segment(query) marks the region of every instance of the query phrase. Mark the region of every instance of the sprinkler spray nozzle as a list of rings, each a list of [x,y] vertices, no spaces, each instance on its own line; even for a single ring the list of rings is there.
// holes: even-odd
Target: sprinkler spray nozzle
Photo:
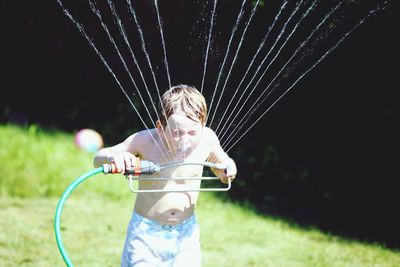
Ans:
[[[124,175],[131,175],[138,176],[142,174],[153,174],[160,171],[160,166],[151,161],[144,160],[140,160],[138,157],[133,167],[133,169],[125,171]],[[113,173],[111,174],[118,173],[115,163],[106,163],[108,164],[103,164],[103,173],[106,174]]]

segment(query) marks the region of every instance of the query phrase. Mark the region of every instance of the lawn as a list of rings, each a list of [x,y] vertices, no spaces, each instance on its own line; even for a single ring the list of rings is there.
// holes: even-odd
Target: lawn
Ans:
[[[72,135],[58,132],[46,132],[34,126],[23,129],[2,125],[0,129],[0,160],[2,164],[0,171],[0,266],[64,266],[56,245],[53,228],[53,217],[59,197],[64,189],[74,178],[91,169],[91,155],[74,148]],[[201,237],[203,256],[203,266],[286,266],[290,267],[299,266],[344,266],[375,266],[390,267],[400,266],[400,252],[386,248],[378,244],[368,244],[342,238],[313,229],[306,229],[266,215],[258,214],[251,208],[222,200],[215,195],[208,193],[202,193],[198,205],[197,214],[201,229]],[[75,266],[118,266],[127,224],[133,207],[135,195],[129,192],[125,179],[119,175],[97,175],[81,184],[67,201],[63,212],[61,225],[64,244]]]

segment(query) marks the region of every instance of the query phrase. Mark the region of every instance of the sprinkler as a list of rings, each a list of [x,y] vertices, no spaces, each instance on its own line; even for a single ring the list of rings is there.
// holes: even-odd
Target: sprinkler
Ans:
[[[198,188],[196,189],[186,188],[175,190],[167,189],[169,190],[140,190],[134,189],[133,182],[135,180],[172,180],[170,179],[179,180],[219,180],[219,177],[159,177],[145,176],[148,175],[152,175],[164,169],[187,165],[199,165],[211,168],[226,170],[226,166],[223,164],[207,162],[177,162],[161,165],[159,165],[151,161],[141,160],[137,157],[133,170],[127,170],[124,174],[129,181],[130,190],[135,193],[175,192],[187,192],[220,191],[226,191],[230,189],[231,185],[231,181],[229,179],[227,187],[219,188]],[[69,267],[74,266],[67,253],[62,242],[60,222],[63,207],[67,199],[74,189],[81,183],[87,179],[100,173],[107,174],[111,174],[118,173],[114,163],[107,164],[104,164],[100,167],[94,169],[83,174],[74,180],[65,190],[60,199],[56,210],[54,222],[54,228],[57,245],[65,263]]]

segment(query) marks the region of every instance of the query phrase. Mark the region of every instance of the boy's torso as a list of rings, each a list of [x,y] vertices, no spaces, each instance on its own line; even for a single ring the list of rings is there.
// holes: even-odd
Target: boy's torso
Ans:
[[[145,217],[159,222],[163,224],[178,224],[193,215],[199,192],[166,192],[164,193],[139,193],[136,198],[135,205],[135,212]],[[139,184],[139,189],[161,189],[165,190],[172,189],[196,189],[200,187],[201,180],[189,180],[175,179],[179,177],[201,177],[203,172],[203,166],[182,166],[165,169],[155,174],[154,177],[164,177],[172,179],[161,181],[149,181],[141,180]],[[140,152],[142,159],[149,160],[159,164],[170,163],[175,159],[167,159],[159,145],[156,145],[153,139],[146,145],[146,149]],[[197,146],[185,161],[188,162],[202,162],[206,161],[210,154],[210,148],[207,144],[207,132],[203,131],[203,136]],[[154,138],[158,141],[160,139]]]

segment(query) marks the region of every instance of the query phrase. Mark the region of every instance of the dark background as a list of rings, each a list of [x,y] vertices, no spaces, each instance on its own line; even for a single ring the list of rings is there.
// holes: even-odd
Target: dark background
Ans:
[[[396,248],[400,241],[398,207],[400,196],[398,189],[398,129],[400,92],[398,86],[398,19],[394,5],[389,1],[389,6],[367,21],[355,31],[330,55],[296,85],[230,152],[239,167],[239,176],[229,194],[230,199],[248,201],[263,213],[282,217],[299,224],[319,227],[323,230],[366,241],[377,242]],[[56,1],[12,1],[0,0],[1,58],[1,80],[0,123],[38,124],[48,129],[54,128],[72,132],[82,128],[93,128],[101,132],[107,145],[122,141],[128,134],[143,127],[123,93],[86,40],[62,12]],[[206,43],[207,29],[212,2],[194,1],[159,1],[165,33],[172,83],[188,83],[200,87]],[[329,37],[309,47],[310,56],[298,61],[286,78],[281,80],[276,90],[277,97],[305,70],[322,55],[323,49],[332,45],[379,1],[346,1],[346,10],[330,24],[331,29],[337,29]],[[205,87],[210,89],[215,82],[226,49],[226,45],[241,1],[219,1],[215,33],[210,53],[209,67]],[[144,0],[137,9],[162,90],[169,86],[164,71],[158,29],[154,27],[154,5]],[[67,6],[86,26],[89,32],[125,85],[128,80],[112,49],[106,46],[99,26],[78,3]],[[255,40],[250,45],[242,48],[243,58],[249,60],[259,41],[255,36],[260,36],[275,14],[278,4],[266,1],[260,15],[255,16],[256,26],[249,31],[248,40]],[[310,18],[309,25],[322,19],[320,14]],[[299,28],[300,39],[311,29]],[[293,50],[300,44],[296,40],[287,46]],[[230,85],[238,84],[238,75],[234,74]],[[140,42],[133,42],[134,51],[140,51]],[[145,78],[150,81],[149,69],[144,69]],[[108,25],[112,25],[111,17],[104,17]],[[143,106],[134,99],[142,115]],[[205,93],[209,103],[212,90]],[[252,5],[246,4],[247,15]],[[126,18],[123,25],[133,22]],[[137,61],[145,62],[142,55]],[[267,12],[265,8],[270,8],[275,12]],[[240,58],[237,65],[244,66]],[[130,56],[125,49],[124,57]],[[228,96],[221,101],[226,104]],[[100,9],[107,6],[99,3]],[[267,103],[258,112],[265,110]]]

